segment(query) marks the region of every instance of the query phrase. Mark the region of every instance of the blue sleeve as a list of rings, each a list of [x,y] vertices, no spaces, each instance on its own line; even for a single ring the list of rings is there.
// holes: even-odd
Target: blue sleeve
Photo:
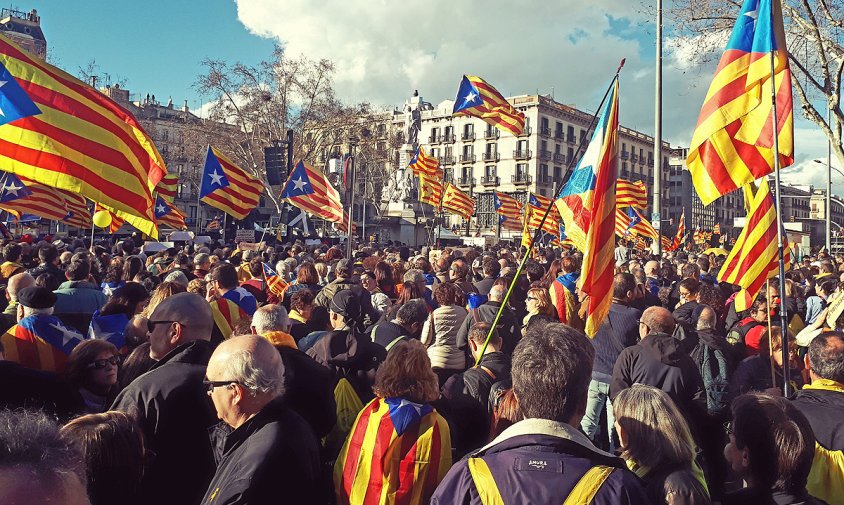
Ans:
[[[622,469],[616,469],[604,483],[600,488],[591,503],[593,505],[649,505],[651,502],[646,493],[643,485],[639,478],[629,471]]]
[[[471,478],[466,458],[453,465],[447,473],[436,489],[430,500],[430,505],[468,505],[472,504],[471,490],[474,485]]]

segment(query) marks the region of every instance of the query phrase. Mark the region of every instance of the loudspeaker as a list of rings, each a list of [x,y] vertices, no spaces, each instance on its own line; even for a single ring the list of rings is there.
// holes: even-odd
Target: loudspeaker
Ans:
[[[287,165],[284,147],[279,147],[273,146],[264,148],[264,159],[268,185],[275,186],[283,184],[287,178]]]

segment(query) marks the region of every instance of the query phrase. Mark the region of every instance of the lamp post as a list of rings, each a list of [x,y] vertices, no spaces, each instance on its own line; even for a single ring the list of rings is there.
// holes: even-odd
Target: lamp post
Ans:
[[[655,247],[658,257],[662,256],[661,228],[662,164],[662,87],[663,51],[662,47],[663,31],[663,21],[662,0],[657,0],[656,43],[655,113],[654,150],[654,177],[652,223],[656,225],[657,238],[655,242]]]
[[[346,185],[346,190],[348,205],[348,219],[346,257],[351,260],[353,248],[353,211],[355,191],[355,180],[354,151],[358,142],[358,138],[352,134],[348,139],[349,149],[346,162],[349,167],[344,166],[344,182]]]
[[[818,159],[812,160],[816,163],[828,166],[827,167],[827,183],[825,205],[825,235],[826,239],[825,242],[826,250],[831,253],[831,239],[832,205],[831,201],[832,193],[832,171],[834,170],[843,176],[844,176],[844,172],[832,166],[830,157],[826,163]]]

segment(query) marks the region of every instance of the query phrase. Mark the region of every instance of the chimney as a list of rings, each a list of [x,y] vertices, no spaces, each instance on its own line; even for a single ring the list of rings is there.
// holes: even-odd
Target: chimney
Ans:
[[[183,109],[182,107],[183,112],[189,112],[188,99],[184,100]]]

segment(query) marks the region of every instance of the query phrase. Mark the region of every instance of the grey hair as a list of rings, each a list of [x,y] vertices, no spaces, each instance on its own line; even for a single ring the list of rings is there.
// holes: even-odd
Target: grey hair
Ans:
[[[502,301],[505,295],[505,287],[502,285],[496,285],[491,288],[489,294],[488,298],[492,301]]]
[[[28,317],[34,315],[52,315],[54,312],[54,307],[44,308],[35,308],[24,306],[22,306],[23,312],[24,317]]]
[[[711,330],[715,328],[717,323],[716,314],[712,308],[708,306],[704,306],[699,315],[696,325],[696,330]]]
[[[280,359],[270,363],[258,363],[254,353],[249,350],[240,350],[231,354],[226,361],[222,371],[228,379],[241,385],[251,392],[253,396],[260,393],[278,396],[284,394],[284,369]]]
[[[398,310],[395,317],[399,324],[404,325],[410,325],[414,323],[422,324],[428,317],[428,312],[424,301],[420,300],[410,300],[401,306]]]
[[[273,331],[287,331],[290,325],[290,321],[287,310],[283,305],[277,304],[270,304],[261,307],[254,313],[251,324],[255,329],[256,333],[261,334]]]
[[[181,270],[177,270],[168,274],[163,282],[172,282],[181,285],[186,288],[189,282],[185,274]]]
[[[288,264],[283,260],[279,260],[275,266],[276,272],[286,280],[289,276],[291,270]]]
[[[403,282],[411,282],[415,283],[424,282],[425,280],[424,274],[422,270],[413,268],[415,269],[410,269],[405,272],[403,276]]]
[[[194,260],[194,264],[197,266],[201,265],[205,263],[210,262],[210,255],[206,253],[199,253],[195,255]]]

